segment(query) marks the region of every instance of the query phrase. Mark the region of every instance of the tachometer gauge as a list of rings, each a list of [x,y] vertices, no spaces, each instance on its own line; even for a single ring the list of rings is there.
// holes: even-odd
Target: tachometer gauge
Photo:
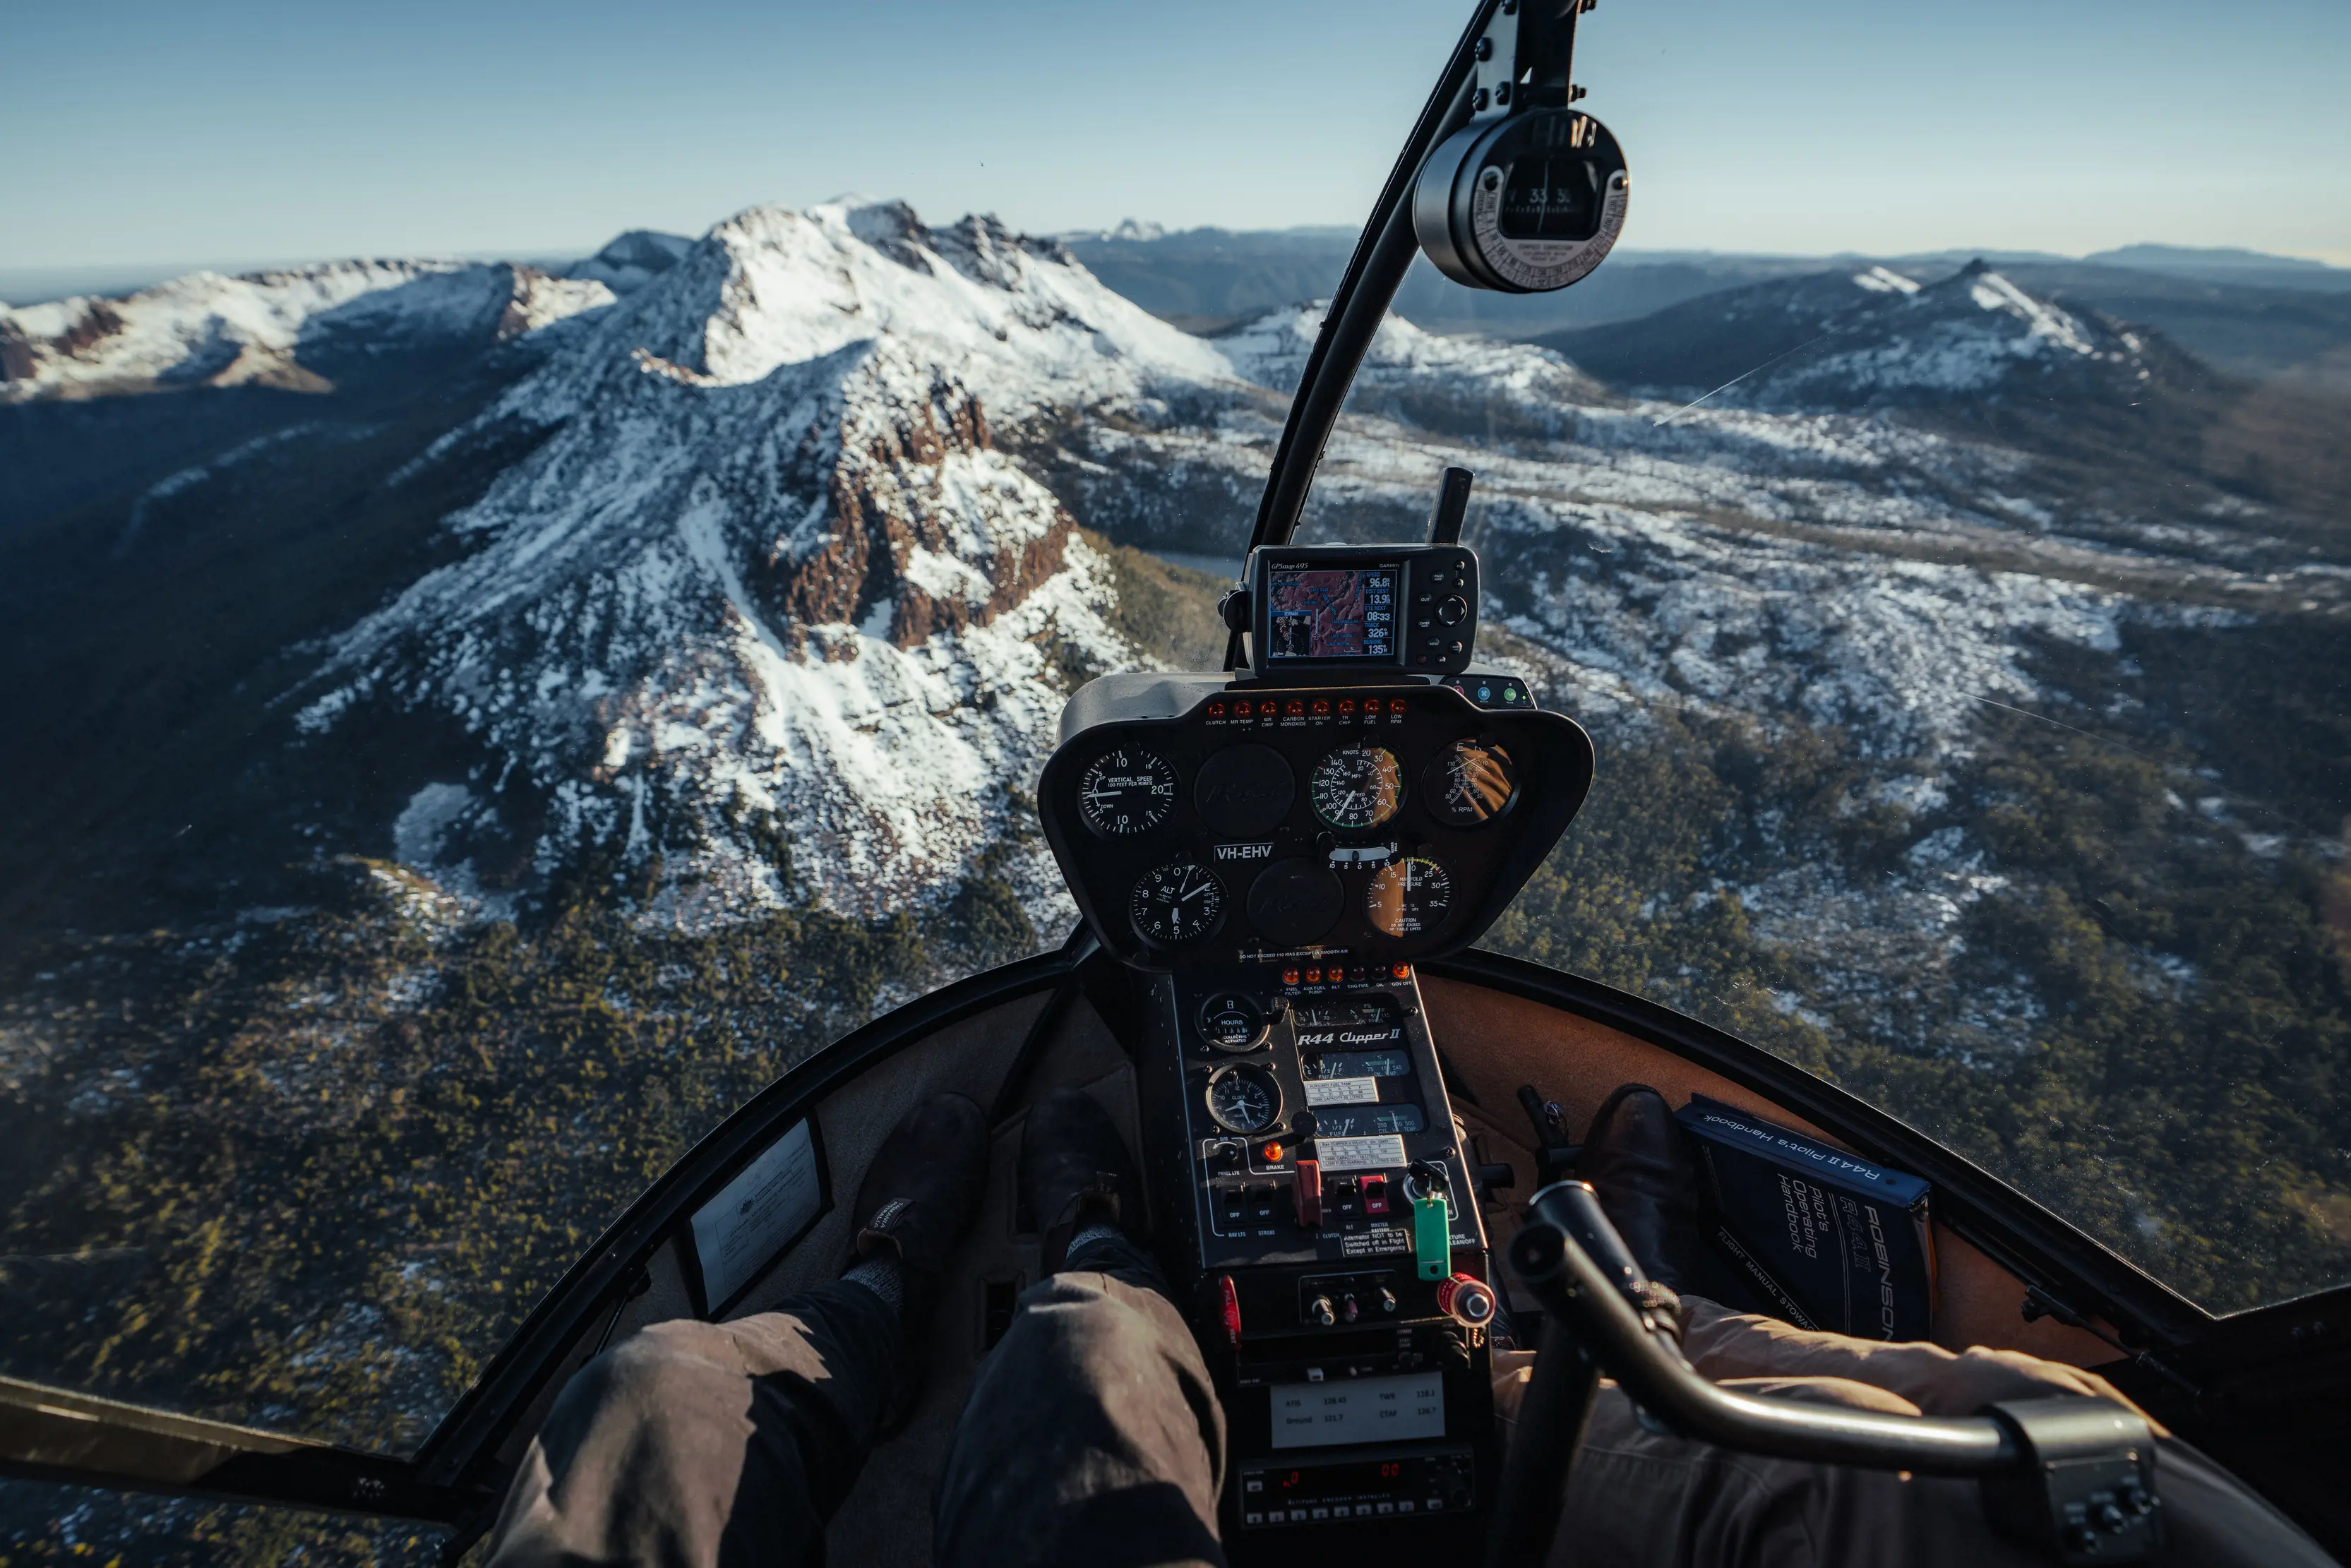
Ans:
[[[1236,1064],[1221,1069],[1209,1079],[1206,1101],[1211,1116],[1228,1131],[1251,1137],[1273,1127],[1280,1118],[1283,1098],[1278,1082],[1270,1074],[1253,1066]]]
[[[1390,936],[1401,937],[1431,933],[1443,924],[1449,912],[1453,890],[1450,875],[1438,862],[1426,856],[1416,855],[1394,861],[1376,873],[1366,891],[1367,916],[1377,928]]]
[[[1393,818],[1402,803],[1404,791],[1400,765],[1392,752],[1378,746],[1351,745],[1330,751],[1316,764],[1310,779],[1310,800],[1318,815],[1333,828],[1358,831],[1375,827]]]
[[[1156,828],[1167,820],[1176,800],[1176,780],[1173,768],[1161,758],[1139,747],[1123,747],[1103,754],[1086,769],[1079,782],[1079,803],[1084,821],[1097,832],[1109,837],[1131,836]]]
[[[1148,872],[1136,883],[1130,896],[1130,916],[1134,928],[1144,940],[1155,946],[1171,946],[1195,942],[1213,933],[1222,922],[1224,890],[1213,874],[1197,863],[1178,861]]]
[[[1422,782],[1429,810],[1441,821],[1455,827],[1474,827],[1499,818],[1513,805],[1517,795],[1517,772],[1506,750],[1496,743],[1476,740],[1458,741],[1433,758],[1425,770]]]

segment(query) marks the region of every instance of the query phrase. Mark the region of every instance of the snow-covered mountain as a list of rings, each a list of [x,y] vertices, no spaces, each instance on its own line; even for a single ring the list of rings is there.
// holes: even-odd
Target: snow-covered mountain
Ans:
[[[330,748],[401,716],[432,716],[465,737],[384,825],[402,859],[463,890],[484,855],[551,873],[592,849],[661,869],[654,914],[696,926],[804,898],[862,915],[935,902],[985,865],[1011,881],[1045,929],[1069,914],[1024,815],[1070,678],[1135,659],[1114,628],[1113,578],[1077,525],[1144,548],[1236,552],[1321,312],[1310,305],[1268,312],[1213,340],[1185,335],[1103,287],[1061,246],[977,217],[933,229],[902,204],[846,199],[800,211],[753,208],[695,240],[632,232],[559,279],[513,267],[371,262],[247,279],[189,278],[120,301],[76,301],[7,315],[12,400],[48,402],[133,388],[331,378],[339,362],[421,341],[472,342],[500,358],[504,383],[383,482],[394,500],[483,474],[469,500],[431,523],[444,564],[393,583],[376,609],[311,645],[292,697],[305,747]],[[2032,650],[2056,643],[2110,657],[2126,627],[2343,600],[2349,579],[2209,485],[2085,494],[2024,448],[1904,417],[1917,404],[1980,403],[2027,386],[2042,404],[2121,405],[2177,352],[1972,267],[1929,281],[1876,268],[1727,293],[1654,318],[1644,351],[1701,382],[1729,362],[1761,370],[1697,408],[1617,392],[1554,349],[1384,327],[1322,468],[1309,532],[1359,538],[1411,537],[1444,465],[1479,472],[1473,538],[1490,560],[1494,619],[1524,639],[1564,706],[1603,723],[1675,707],[1835,731],[1923,800],[1984,705],[2034,701]],[[299,434],[175,473],[141,497],[133,524]]]
[[[1945,277],[1924,278],[1882,265],[1758,284],[1686,302],[1638,321],[1589,329],[1544,340],[1615,382],[1673,396],[1761,408],[1893,408],[2004,398],[2127,402],[2136,390],[2181,363],[2179,352],[2141,332],[2034,296],[1980,260]]]
[[[1058,249],[976,218],[934,232],[899,204],[741,214],[652,276],[402,477],[523,434],[534,449],[446,524],[469,548],[338,640],[301,723],[314,736],[358,722],[371,702],[437,708],[464,724],[497,760],[491,784],[438,781],[415,802],[409,841],[433,857],[499,818],[502,789],[526,785],[544,796],[543,864],[601,840],[672,867],[684,918],[709,918],[786,901],[772,847],[784,835],[799,890],[849,913],[883,914],[950,887],[1007,829],[1008,796],[1040,766],[1062,699],[1061,651],[1108,668],[1126,655],[1102,624],[1105,573],[1050,488],[997,445],[998,427],[1040,427],[1150,407],[1159,388],[1217,385],[1233,373],[1224,358],[1106,291]],[[1040,862],[1021,867],[1034,897],[1050,899]]]
[[[300,391],[326,391],[340,361],[455,345],[497,343],[533,333],[614,302],[614,292],[598,278],[559,278],[520,265],[408,260],[356,260],[243,277],[198,272],[116,300],[82,297],[0,311],[0,402],[90,397],[172,388],[257,385]]]

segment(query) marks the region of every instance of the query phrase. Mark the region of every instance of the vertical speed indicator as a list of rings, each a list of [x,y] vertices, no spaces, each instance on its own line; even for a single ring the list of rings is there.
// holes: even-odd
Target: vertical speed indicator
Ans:
[[[1145,832],[1163,824],[1173,810],[1177,783],[1174,770],[1161,757],[1139,747],[1128,747],[1104,753],[1085,770],[1079,783],[1079,802],[1082,818],[1094,831],[1107,837],[1123,837]]]

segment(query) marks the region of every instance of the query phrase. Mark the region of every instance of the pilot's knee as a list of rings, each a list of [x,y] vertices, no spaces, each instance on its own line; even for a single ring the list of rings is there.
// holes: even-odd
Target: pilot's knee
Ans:
[[[642,1420],[659,1421],[676,1413],[698,1409],[713,1392],[748,1381],[724,1326],[689,1319],[653,1323],[627,1336],[584,1368],[573,1386],[601,1410],[625,1411]]]

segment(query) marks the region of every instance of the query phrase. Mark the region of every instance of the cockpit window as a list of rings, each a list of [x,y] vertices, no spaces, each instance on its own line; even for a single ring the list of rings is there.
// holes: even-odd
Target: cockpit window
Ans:
[[[2070,305],[2053,272],[1921,269],[1895,280],[1870,271],[1753,289],[1751,299],[1844,296],[1846,342],[1791,358],[1717,412],[1679,406],[1723,377],[1604,328],[1582,337],[1593,371],[1692,389],[1627,408],[1590,410],[1545,457],[1554,482],[1492,505],[1479,548],[1521,564],[1507,583],[1523,669],[1598,736],[1601,774],[1583,817],[1489,942],[1667,1002],[1823,1074],[1954,1147],[2211,1311],[2233,1312],[2351,1281],[2351,1129],[2340,1081],[2350,1043],[2351,887],[2344,839],[2351,801],[2351,665],[2339,538],[2288,482],[2257,483],[2220,452],[2270,390],[2214,393],[2174,348]],[[1901,315],[1990,355],[2004,340],[2056,363],[2030,372],[1990,369],[1891,412],[1869,404],[1921,364],[1865,324],[1876,300],[1899,298]],[[1612,450],[1620,431],[1675,429],[1678,450],[1630,484]],[[2032,413],[1979,401],[2062,368],[2067,391]],[[2144,407],[2178,434],[2111,432],[2112,411]]]

